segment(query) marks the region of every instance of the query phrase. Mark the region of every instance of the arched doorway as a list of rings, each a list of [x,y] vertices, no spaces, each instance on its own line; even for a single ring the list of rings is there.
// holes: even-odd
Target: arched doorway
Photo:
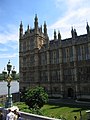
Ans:
[[[68,88],[68,97],[73,98],[74,96],[74,90],[72,88]]]

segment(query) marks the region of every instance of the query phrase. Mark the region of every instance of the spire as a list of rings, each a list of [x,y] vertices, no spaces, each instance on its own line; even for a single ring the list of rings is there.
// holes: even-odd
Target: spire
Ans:
[[[35,21],[38,21],[37,14],[35,14]]]
[[[41,24],[40,31],[42,34],[42,26]]]
[[[58,39],[57,38],[56,34],[56,30],[54,30],[54,40]]]
[[[75,38],[77,35],[76,29],[75,28],[74,30]]]
[[[22,22],[21,20],[20,27],[21,29],[23,27]]]
[[[29,24],[27,27],[28,31],[29,29]]]
[[[19,37],[21,38],[23,35],[23,25],[21,20],[19,31]]]
[[[86,25],[87,33],[88,35],[90,32],[90,28],[88,24],[88,21],[87,23],[87,27]]]
[[[58,40],[61,40],[61,35],[59,30],[58,33]]]
[[[30,29],[28,24],[27,28],[27,32],[30,33]]]
[[[74,30],[72,26],[71,34],[73,39],[74,37],[74,40],[77,36],[77,33],[75,28]]]
[[[73,26],[71,29],[71,34],[73,38]]]
[[[47,32],[47,26],[45,21],[44,23],[44,33],[46,36]]]
[[[38,22],[37,13],[35,16],[35,19],[34,26],[36,30],[38,27]]]

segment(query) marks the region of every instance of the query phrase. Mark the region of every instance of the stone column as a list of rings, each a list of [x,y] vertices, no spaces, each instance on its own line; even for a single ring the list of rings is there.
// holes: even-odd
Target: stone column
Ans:
[[[47,67],[48,79],[48,83],[50,80],[50,67],[49,69],[50,61],[49,50],[47,50]]]
[[[63,80],[63,73],[62,60],[62,48],[60,46],[59,53],[59,57],[60,69],[60,85],[61,93],[61,97],[63,97],[63,90],[64,92],[63,87],[63,82],[62,84]]]
[[[75,79],[76,82],[77,80],[77,62],[76,64],[77,61],[76,50],[75,46],[73,46],[73,55],[74,67]]]
[[[88,43],[88,54],[89,52],[88,56],[90,60],[90,43]]]
[[[77,84],[78,78],[77,65],[77,59],[76,48],[77,47],[73,46],[73,55],[74,67],[74,75],[75,85],[75,89],[76,95],[74,96],[77,96],[78,90],[78,82]]]
[[[35,50],[35,57],[34,55],[35,65],[34,63],[35,71],[34,78],[35,82],[39,83],[39,73],[38,69],[39,59],[38,54],[38,50]]]
[[[50,78],[50,52],[48,48],[47,53],[47,70],[48,80],[48,84],[47,88],[48,86],[48,91],[50,94],[51,97],[52,95],[52,80]]]
[[[60,47],[59,52],[59,57],[60,69],[60,80],[62,83],[63,79],[63,75],[62,62],[62,49]]]

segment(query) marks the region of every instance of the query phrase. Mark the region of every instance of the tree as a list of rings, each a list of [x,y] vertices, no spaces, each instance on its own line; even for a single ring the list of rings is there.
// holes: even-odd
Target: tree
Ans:
[[[26,91],[25,95],[24,99],[25,97],[25,102],[29,107],[30,108],[39,108],[43,107],[44,104],[47,103],[48,99],[48,95],[47,94],[44,90],[45,89],[41,87],[37,87],[35,88],[31,88],[33,89],[28,88]]]

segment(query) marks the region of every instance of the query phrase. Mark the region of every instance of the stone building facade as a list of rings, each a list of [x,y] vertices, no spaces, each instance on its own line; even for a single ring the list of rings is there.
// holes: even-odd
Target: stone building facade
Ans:
[[[36,14],[34,23],[34,27],[33,29],[28,26],[24,34],[23,30],[23,26],[22,22],[21,22],[19,30],[19,62],[20,82],[20,89],[21,91],[28,87],[43,86],[51,98],[52,97],[56,97],[69,98],[67,97],[74,98],[79,98],[81,97],[86,98],[90,98],[90,28],[87,22],[86,29],[87,33],[83,35],[78,36],[76,31],[77,30],[72,28],[71,33],[71,38],[65,39],[61,39],[61,35],[59,31],[57,36],[55,29],[54,32],[54,39],[50,41],[48,35],[47,30],[47,26],[45,21],[43,27],[44,28],[38,26],[38,19]]]

